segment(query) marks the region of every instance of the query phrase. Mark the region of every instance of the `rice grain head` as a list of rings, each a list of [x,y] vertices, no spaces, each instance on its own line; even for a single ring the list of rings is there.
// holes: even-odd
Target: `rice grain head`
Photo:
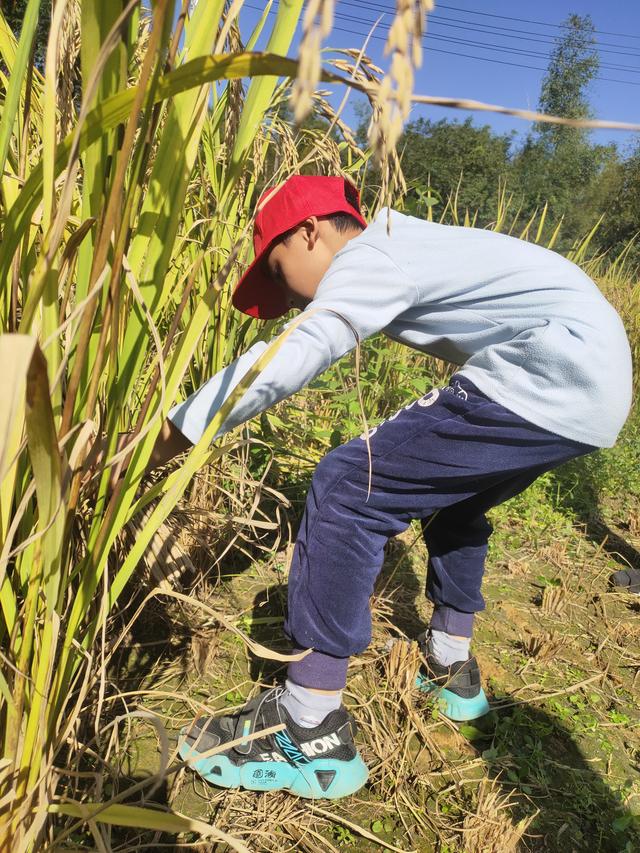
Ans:
[[[74,93],[74,88],[77,77],[76,68],[76,61],[80,51],[80,0],[68,0],[63,19],[58,57],[58,101],[60,110],[58,131],[59,133],[58,140],[65,137],[70,131],[75,118]]]
[[[236,138],[244,103],[244,94],[242,79],[228,80],[228,101],[225,113],[225,120],[223,136],[226,153],[232,151]],[[226,53],[239,53],[244,50],[239,29],[236,23],[230,26],[226,35],[225,49]]]
[[[420,66],[422,61],[422,40],[426,15],[433,9],[433,0],[396,0],[396,14],[385,45],[385,55],[391,54],[390,67],[373,97],[373,113],[369,131],[369,141],[382,174],[382,194],[384,202],[388,205],[391,195],[396,187],[395,181],[397,170],[390,155],[395,149],[405,122],[409,115],[414,83],[414,69]]]
[[[291,101],[294,111],[295,121],[299,124],[309,113],[313,104],[313,95],[321,75],[321,47],[323,39],[330,34],[333,24],[333,20],[335,0],[309,0],[303,20],[303,35],[300,46],[298,75],[292,88]]]

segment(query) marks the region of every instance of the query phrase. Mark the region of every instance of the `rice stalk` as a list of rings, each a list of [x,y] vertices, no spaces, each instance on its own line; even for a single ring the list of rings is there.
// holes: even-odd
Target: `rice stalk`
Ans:
[[[229,180],[230,155],[219,163],[217,208],[209,226],[187,217],[191,232],[203,231],[205,250],[186,254],[185,234],[177,236],[203,127],[215,137],[223,124],[227,99],[208,116],[205,101],[212,77],[201,72],[181,81],[168,109],[167,77],[180,80],[181,65],[163,75],[167,44],[170,68],[178,46],[170,31],[172,3],[160,2],[153,7],[154,27],[131,1],[120,20],[96,0],[82,3],[81,44],[83,107],[77,118],[60,78],[76,60],[76,21],[69,17],[70,2],[55,7],[44,84],[33,75],[34,116],[42,115],[43,158],[18,192],[5,194],[9,215],[4,221],[2,297],[4,329],[12,311],[30,335],[2,336],[3,361],[15,365],[4,389],[11,404],[2,411],[0,505],[2,572],[0,587],[3,653],[12,666],[0,680],[0,701],[4,705],[2,794],[10,805],[0,827],[0,849],[30,849],[56,834],[46,815],[61,778],[54,766],[71,733],[82,738],[81,707],[94,690],[103,695],[108,615],[115,610],[125,577],[120,571],[116,587],[108,585],[106,568],[138,514],[146,521],[135,541],[151,545],[143,550],[154,571],[167,552],[182,561],[174,545],[157,538],[170,535],[144,500],[130,510],[162,414],[172,403],[217,304],[224,281],[236,271],[240,250],[246,248],[252,181],[246,181],[247,196],[230,196],[226,207],[220,204]],[[106,431],[111,458],[119,430],[137,417],[139,425],[128,487],[107,500],[108,457],[90,501],[80,480],[87,442],[95,428]],[[272,96],[278,66],[268,59],[263,80],[236,109],[235,169],[245,162]],[[185,28],[185,53],[191,63],[210,54],[223,5],[200,4]],[[3,57],[12,56],[14,110],[2,110],[3,138],[11,140],[14,119],[28,72],[10,39],[0,40]],[[272,34],[271,45],[284,51],[295,27],[296,7],[289,4]],[[140,811],[137,824],[186,830],[190,825]],[[167,319],[173,304],[170,287],[186,279],[186,292],[171,324]],[[75,806],[99,842],[98,817],[79,804]],[[30,162],[34,138],[30,134],[19,140],[21,163]],[[254,59],[240,53],[237,78],[247,74]],[[31,17],[23,29],[23,47],[32,35]],[[34,269],[24,269],[31,250],[36,261]],[[223,69],[228,60],[224,56],[209,67]],[[213,314],[218,329],[227,315]],[[82,165],[82,193],[75,180]],[[179,498],[175,490],[163,511]],[[140,27],[146,38],[134,45]],[[126,121],[122,139],[116,128]],[[71,131],[60,141],[67,121]],[[205,247],[214,237],[215,252]],[[124,814],[109,812],[124,823]],[[66,809],[59,805],[58,823]]]
[[[559,617],[565,613],[567,605],[566,589],[561,586],[546,586],[543,592],[541,603],[541,610],[545,615]]]

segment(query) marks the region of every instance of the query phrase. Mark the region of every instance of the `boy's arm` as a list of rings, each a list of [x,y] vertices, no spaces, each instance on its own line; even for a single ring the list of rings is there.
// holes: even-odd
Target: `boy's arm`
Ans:
[[[393,262],[386,253],[365,244],[358,244],[357,239],[338,254],[319,286],[315,298],[307,310],[324,309],[308,317],[290,334],[264,370],[238,402],[215,435],[215,439],[304,387],[332,364],[356,346],[355,332],[361,341],[383,329],[399,315],[416,303],[418,298],[416,286]],[[267,343],[259,342],[214,376],[186,400],[170,410],[154,446],[146,471],[159,467],[197,442],[220,407],[267,347]],[[118,441],[118,451],[131,439],[125,433]],[[102,453],[97,447],[91,456]],[[86,468],[93,467],[87,459]]]
[[[192,444],[196,444],[225,400],[267,347],[267,342],[258,342],[234,361],[217,373],[182,403],[176,405],[168,412],[168,419]],[[215,437],[219,437],[231,427],[219,430]]]
[[[215,435],[215,439],[299,390],[356,346],[356,336],[361,341],[385,327],[417,300],[416,286],[404,276],[386,254],[371,247],[360,245],[356,251],[342,250],[320,284],[315,298],[308,307],[310,315],[294,329],[268,364],[237,403]],[[216,413],[241,380],[267,348],[268,344],[262,341],[255,344],[233,362],[216,374],[187,399],[170,410],[157,438],[146,469],[147,473],[165,464],[175,456],[197,443]],[[89,470],[102,455],[104,448],[99,441],[85,464]],[[121,450],[131,439],[130,434],[123,434],[118,438],[117,451]],[[111,467],[110,489],[115,485],[116,464]],[[130,461],[125,458],[120,477]],[[312,314],[312,309],[324,309]]]
[[[416,285],[393,262],[386,253],[365,244],[357,244],[357,239],[339,252],[319,286],[315,297],[308,307],[309,315],[288,337],[259,376],[236,404],[214,437],[218,438],[234,427],[251,418],[304,387],[332,364],[356,346],[355,331],[360,342],[389,325],[395,318],[417,302],[418,297]],[[265,342],[259,342],[212,378],[190,397],[170,410],[168,417],[192,443],[196,443],[219,408],[268,346]],[[325,309],[312,314],[312,309]]]

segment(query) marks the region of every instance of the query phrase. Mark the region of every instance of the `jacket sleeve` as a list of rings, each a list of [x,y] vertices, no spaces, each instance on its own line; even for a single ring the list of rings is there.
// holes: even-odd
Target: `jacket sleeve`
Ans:
[[[416,303],[418,298],[416,285],[397,266],[386,253],[362,243],[356,237],[337,253],[329,269],[319,284],[315,297],[304,313],[310,314],[289,336],[262,372],[239,400],[214,437],[218,437],[299,390],[356,346],[356,336],[361,341],[383,329],[397,317]],[[260,341],[214,376],[186,400],[171,409],[167,417],[192,443],[196,444],[218,409],[268,346]],[[312,309],[323,309],[311,314]]]

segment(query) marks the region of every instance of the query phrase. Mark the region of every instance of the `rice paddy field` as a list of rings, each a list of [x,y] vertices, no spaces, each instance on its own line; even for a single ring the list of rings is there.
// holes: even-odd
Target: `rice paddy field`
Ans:
[[[373,66],[359,46],[330,54],[321,67],[319,49],[331,28],[332,2],[280,1],[274,19],[265,12],[254,33],[239,32],[241,2],[153,3],[58,2],[52,12],[43,68],[32,60],[39,0],[29,0],[18,38],[0,12],[1,100],[0,321],[0,852],[18,851],[439,851],[443,853],[530,851],[636,851],[640,849],[640,596],[609,589],[609,574],[623,567],[640,568],[640,415],[635,408],[616,447],[562,467],[492,513],[493,535],[475,646],[494,711],[474,724],[453,724],[411,687],[419,661],[414,639],[430,617],[423,593],[427,555],[417,527],[390,541],[372,603],[374,634],[369,650],[352,661],[345,701],[359,723],[358,743],[371,772],[367,786],[348,800],[309,802],[281,793],[225,792],[204,784],[176,756],[176,733],[200,712],[230,710],[283,676],[288,647],[282,637],[289,559],[314,466],[332,448],[372,425],[445,380],[452,368],[382,338],[369,339],[305,390],[212,445],[217,427],[256,374],[249,374],[213,420],[199,444],[164,468],[148,471],[152,450],[168,410],[256,340],[273,336],[277,323],[255,323],[230,309],[230,292],[251,255],[251,220],[258,193],[297,171],[347,175],[362,189],[369,217],[387,202],[402,208],[407,193],[396,144],[411,102],[411,85],[428,0],[401,1],[386,72]],[[640,284],[624,253],[616,258],[594,255],[591,231],[568,254],[593,277],[623,317],[636,361],[640,352]],[[522,223],[505,187],[496,187],[496,216],[488,226],[552,246],[557,232],[544,228],[547,208]],[[368,146],[361,147],[322,87],[331,84],[366,95],[373,110]],[[458,211],[455,193],[427,216],[469,225],[469,212]],[[300,20],[303,34],[296,59],[287,58]]]

